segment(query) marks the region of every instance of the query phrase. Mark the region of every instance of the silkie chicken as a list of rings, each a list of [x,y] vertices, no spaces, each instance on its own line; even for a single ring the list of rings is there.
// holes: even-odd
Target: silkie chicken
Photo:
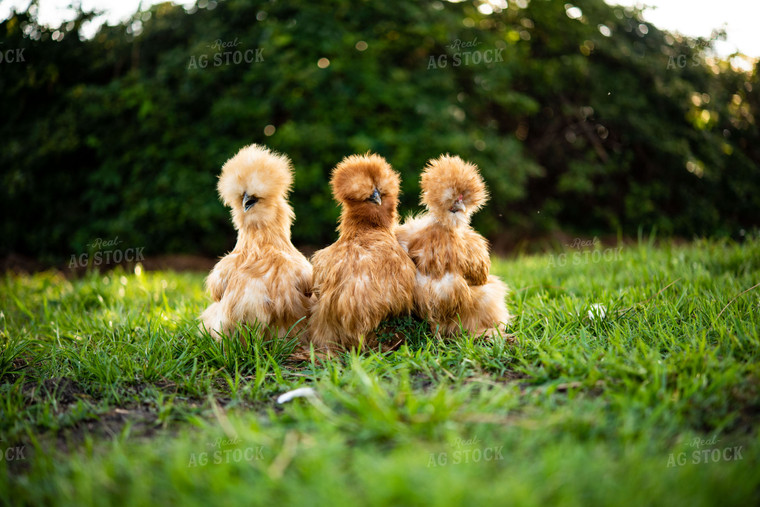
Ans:
[[[231,208],[232,221],[238,233],[235,248],[219,261],[206,279],[206,287],[214,301],[201,316],[202,324],[216,339],[235,330],[239,324],[258,322],[269,329],[273,336],[283,336],[292,328],[293,335],[305,329],[311,294],[312,268],[310,263],[291,243],[290,230],[294,214],[286,198],[293,181],[291,162],[286,156],[274,153],[265,147],[253,144],[243,148],[224,164],[218,183],[218,192],[223,202]]]
[[[415,266],[394,237],[394,230],[397,226],[397,211],[400,177],[381,156],[373,154],[347,156],[333,171],[331,181],[334,198],[343,206],[338,228],[339,238],[335,243],[315,253],[312,258],[314,269],[314,302],[311,312],[308,331],[312,342],[322,349],[341,349],[375,345],[377,341],[375,330],[385,318],[412,313],[415,276]]]
[[[422,215],[408,219],[397,230],[397,238],[416,265],[415,310],[419,317],[428,320],[434,333],[445,338],[451,337],[462,329],[477,336],[491,337],[506,331],[506,325],[511,318],[506,306],[507,286],[499,279],[491,274],[488,241],[470,227],[470,217],[488,200],[488,192],[476,166],[454,156],[444,155],[437,159],[429,161],[421,177],[422,203],[427,209]]]

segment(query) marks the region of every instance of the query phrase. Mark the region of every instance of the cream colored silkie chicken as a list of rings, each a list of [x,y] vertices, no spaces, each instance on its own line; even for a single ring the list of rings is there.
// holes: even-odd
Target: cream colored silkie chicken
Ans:
[[[375,330],[385,318],[412,313],[415,276],[415,266],[393,235],[396,227],[400,177],[381,156],[371,154],[360,156],[356,155],[345,158],[333,171],[331,181],[334,197],[341,204],[342,210],[338,228],[339,238],[334,244],[315,253],[312,258],[314,269],[314,305],[311,311],[308,331],[312,342],[321,349],[359,348],[363,344],[373,346],[376,342]]]
[[[219,261],[206,279],[206,286],[214,302],[201,314],[202,324],[216,339],[234,330],[239,323],[261,323],[278,336],[283,336],[294,326],[292,335],[306,328],[306,319],[310,303],[312,276],[312,266],[291,242],[291,224],[295,216],[286,198],[293,181],[291,162],[287,157],[273,152],[263,146],[253,144],[243,148],[223,165],[218,184],[218,192],[224,204],[231,208],[232,221],[239,234],[234,249]]]
[[[489,247],[487,241],[470,226],[470,218],[488,200],[488,193],[476,166],[456,156],[444,155],[428,163],[421,177],[422,202],[427,211],[419,216],[408,219],[396,232],[399,242],[416,264],[415,309],[417,314],[430,322],[432,330],[444,337],[452,337],[462,329],[478,336],[483,335],[490,337],[497,334],[505,334],[507,324],[512,318],[506,307],[507,286],[498,278],[489,274],[490,266]]]

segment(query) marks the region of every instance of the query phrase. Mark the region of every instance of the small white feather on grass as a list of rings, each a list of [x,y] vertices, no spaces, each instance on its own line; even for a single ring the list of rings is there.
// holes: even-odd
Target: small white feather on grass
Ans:
[[[290,401],[293,399],[301,397],[316,397],[316,392],[313,388],[309,387],[303,387],[293,390],[289,391],[281,395],[277,399],[277,403],[282,404]]]
[[[594,320],[598,318],[601,320],[605,319],[606,315],[606,308],[601,304],[595,303],[597,304],[592,304],[588,312],[588,316],[590,320]]]

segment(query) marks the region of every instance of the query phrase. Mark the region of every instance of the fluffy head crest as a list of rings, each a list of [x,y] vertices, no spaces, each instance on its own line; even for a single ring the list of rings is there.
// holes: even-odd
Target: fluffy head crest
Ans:
[[[344,207],[340,229],[349,224],[377,225],[391,227],[396,220],[396,213],[400,184],[400,175],[394,171],[384,158],[378,155],[369,153],[365,155],[354,155],[344,158],[335,168],[332,173],[331,184],[334,196]]]
[[[382,198],[388,197],[397,199],[400,185],[400,178],[383,157],[375,154],[369,154],[363,155],[352,155],[345,158],[336,166],[332,173],[331,184],[335,198],[341,203],[345,203],[353,201],[362,202],[370,198],[376,187]]]
[[[458,215],[461,211],[467,218],[486,203],[489,196],[484,182],[476,165],[464,161],[458,156],[443,155],[437,159],[430,160],[421,176],[422,202],[427,208],[438,215],[447,216],[451,214]]]
[[[243,148],[225,163],[220,174],[217,188],[222,201],[232,209],[233,222],[239,230],[245,221],[254,224],[264,224],[274,217],[278,209],[284,206],[288,208],[286,198],[293,181],[292,166],[288,157],[274,152],[261,145],[252,144]]]
[[[255,196],[259,199],[273,197],[285,197],[289,190],[293,180],[291,163],[288,157],[276,153],[263,146],[252,144],[243,148],[223,165],[218,184],[218,191],[225,204],[233,208],[241,204],[242,196],[244,192]]]

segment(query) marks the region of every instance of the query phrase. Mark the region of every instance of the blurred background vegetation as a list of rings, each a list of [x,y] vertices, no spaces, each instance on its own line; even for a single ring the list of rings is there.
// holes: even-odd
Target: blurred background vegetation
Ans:
[[[221,165],[246,143],[263,143],[290,156],[296,169],[294,243],[319,247],[333,240],[338,210],[329,193],[329,170],[345,155],[371,150],[385,156],[403,176],[402,214],[418,209],[418,175],[427,160],[449,151],[479,164],[493,196],[474,224],[498,245],[516,246],[520,240],[555,233],[636,235],[641,229],[675,237],[712,236],[741,237],[760,223],[760,139],[757,122],[760,99],[759,65],[744,73],[711,56],[712,41],[683,38],[644,23],[638,10],[609,6],[601,0],[523,0],[487,15],[478,10],[479,2],[337,0],[328,2],[295,1],[201,0],[191,9],[161,3],[119,26],[103,26],[92,39],[81,37],[81,27],[95,15],[79,9],[76,19],[59,27],[41,26],[36,19],[36,4],[0,23],[1,49],[23,49],[24,62],[0,64],[0,164],[1,254],[15,253],[56,262],[82,251],[97,238],[119,238],[122,245],[145,247],[145,254],[184,253],[219,256],[234,245],[235,233],[214,188]]]

